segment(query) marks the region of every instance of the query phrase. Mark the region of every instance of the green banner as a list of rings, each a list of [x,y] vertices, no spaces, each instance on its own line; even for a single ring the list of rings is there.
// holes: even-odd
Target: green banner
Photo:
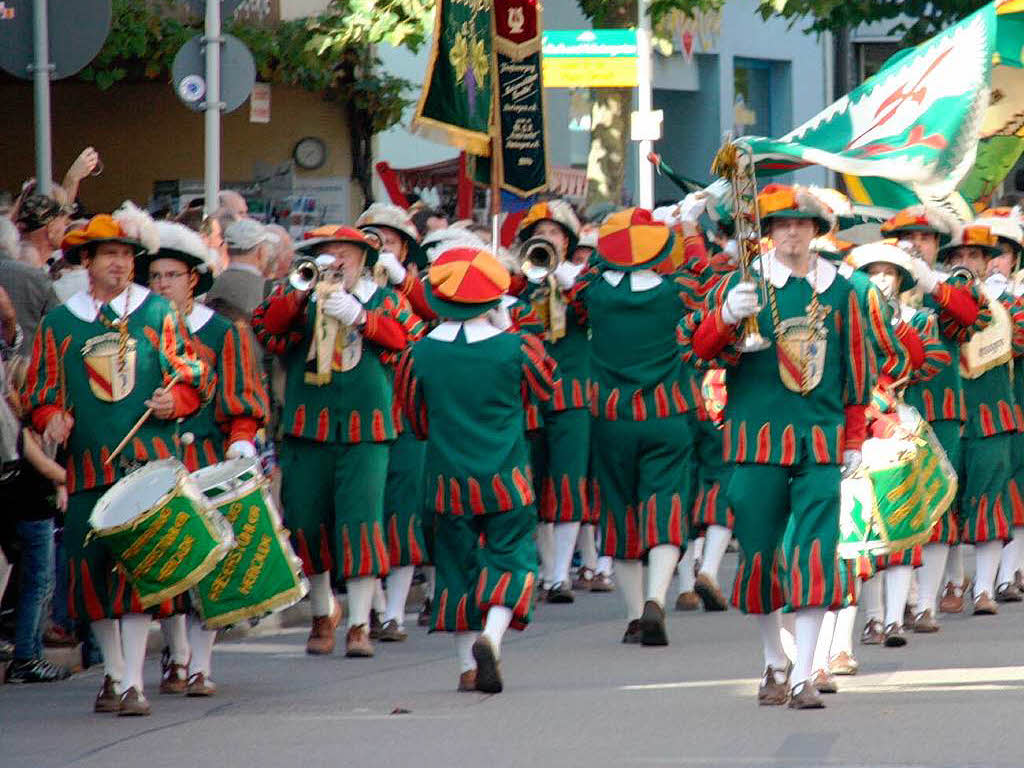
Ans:
[[[490,0],[438,0],[432,51],[420,98],[412,124],[413,130],[432,139],[455,146],[477,155],[489,155],[493,84],[492,17]]]

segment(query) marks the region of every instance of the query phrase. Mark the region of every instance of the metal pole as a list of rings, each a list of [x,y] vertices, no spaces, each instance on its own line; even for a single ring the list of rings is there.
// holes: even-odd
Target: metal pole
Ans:
[[[638,0],[637,54],[638,98],[638,112],[641,120],[646,124],[652,108],[651,23],[648,8],[649,0]],[[640,140],[638,144],[637,166],[638,172],[638,200],[640,207],[652,209],[654,201],[654,167],[646,158],[653,148],[653,143],[649,140]]]
[[[51,194],[52,175],[51,117],[50,98],[50,76],[53,66],[49,59],[48,44],[47,0],[34,0],[33,7],[34,62],[30,67],[33,76],[34,98],[36,181],[36,190],[41,194],[47,195]]]
[[[220,91],[221,79],[221,0],[207,0],[206,5],[204,44],[205,42],[206,98],[204,120],[205,135],[204,142],[204,209],[208,215],[218,207],[217,198],[220,190],[221,148],[221,111],[223,107]]]

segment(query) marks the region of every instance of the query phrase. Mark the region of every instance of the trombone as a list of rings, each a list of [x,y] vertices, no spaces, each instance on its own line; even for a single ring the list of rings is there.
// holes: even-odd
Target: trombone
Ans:
[[[730,183],[734,204],[735,239],[737,243],[740,278],[742,282],[757,282],[761,306],[767,302],[766,270],[764,264],[760,265],[757,279],[752,274],[754,260],[761,257],[762,234],[757,206],[757,183],[754,170],[754,162],[750,148],[728,137],[714,158],[711,168],[713,174],[726,178]],[[741,337],[737,345],[740,352],[755,352],[768,348],[772,343],[760,333],[756,314],[744,320],[741,325]]]

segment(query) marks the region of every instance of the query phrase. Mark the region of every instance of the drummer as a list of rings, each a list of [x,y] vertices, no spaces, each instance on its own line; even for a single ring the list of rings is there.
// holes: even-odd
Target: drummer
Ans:
[[[966,416],[963,405],[959,358],[960,344],[973,336],[983,298],[975,287],[965,287],[961,281],[949,281],[945,274],[936,270],[939,249],[959,233],[960,224],[938,209],[918,205],[902,210],[882,224],[881,231],[884,237],[908,241],[921,257],[913,260],[917,287],[924,296],[923,307],[938,313],[940,337],[951,357],[951,364],[943,367],[933,379],[908,386],[905,395],[907,403],[915,407],[930,424],[952,465],[960,467],[961,437]],[[923,548],[919,581],[917,615],[924,619],[920,630],[915,619],[913,631],[937,632],[936,614],[923,615],[934,600],[933,595],[924,593],[924,587],[941,578],[944,572],[950,574],[938,609],[944,612],[959,612],[963,610],[964,573],[955,503],[934,526],[930,540]],[[878,626],[862,635],[881,643],[882,627]]]
[[[148,716],[151,708],[143,692],[143,665],[151,616],[142,612],[137,596],[100,542],[89,539],[89,514],[104,492],[132,469],[149,460],[168,458],[176,452],[175,419],[189,416],[212,396],[213,380],[206,365],[194,352],[181,316],[171,302],[132,282],[135,256],[160,248],[154,223],[137,208],[128,204],[112,216],[101,213],[67,235],[61,246],[69,262],[85,266],[91,285],[45,316],[36,336],[23,395],[34,425],[49,444],[67,443],[69,496],[63,537],[68,559],[70,618],[90,622],[104,658],[104,680],[93,711]],[[153,414],[112,464],[104,460],[148,407]]]
[[[286,371],[284,414],[285,437],[281,446],[282,502],[296,551],[310,580],[313,622],[306,650],[312,654],[333,654],[340,611],[331,589],[332,571],[347,584],[348,606],[347,657],[371,657],[375,652],[369,637],[370,610],[376,580],[388,574],[389,558],[383,526],[383,506],[389,447],[396,437],[391,376],[388,369],[419,330],[420,322],[401,295],[369,278],[379,252],[362,231],[351,227],[333,224],[312,230],[296,252],[316,258],[320,277],[308,283],[277,288],[253,314],[253,326],[264,348],[281,357]]]
[[[888,380],[881,374],[875,402],[883,412],[891,410],[893,399],[907,385],[928,381],[952,363],[952,358],[939,339],[938,315],[930,309],[918,309],[900,301],[903,292],[912,290],[916,284],[911,256],[892,239],[856,247],[850,254],[850,259],[858,271],[868,274],[893,314],[888,323],[908,353],[909,366],[901,382]],[[886,647],[900,647],[906,644],[905,631],[915,627],[904,627],[904,613],[912,580],[912,569],[920,567],[922,562],[922,547],[916,546],[877,557],[875,565],[883,574],[873,576],[869,582],[875,590],[864,589],[866,610],[871,611],[869,623],[882,620],[881,589],[883,581],[885,590],[882,641]],[[933,614],[928,608],[929,616],[921,616],[922,632],[928,631],[923,627]],[[885,370],[884,360],[878,359],[879,370]],[[932,594],[937,592],[938,586],[936,582]]]
[[[195,301],[195,297],[207,293],[213,282],[211,252],[196,233],[180,224],[160,220],[157,224],[160,240],[160,251],[137,255],[135,265],[135,280],[141,284],[146,280],[152,292],[171,301],[183,315],[196,352],[217,378],[215,397],[179,426],[183,460],[189,472],[232,458],[256,457],[255,438],[257,430],[263,426],[268,410],[267,395],[254,352],[249,327],[232,322]],[[192,615],[186,632],[185,613],[161,621],[169,649],[169,659],[164,669],[160,693],[186,693],[189,697],[214,695],[216,687],[211,678],[211,655],[216,632],[204,630],[197,616]]]

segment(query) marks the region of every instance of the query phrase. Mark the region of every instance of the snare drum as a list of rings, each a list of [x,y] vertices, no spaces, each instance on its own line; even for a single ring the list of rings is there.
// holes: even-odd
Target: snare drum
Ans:
[[[215,629],[285,609],[302,599],[308,591],[308,584],[301,574],[301,563],[290,545],[289,537],[269,490],[269,482],[260,471],[258,458],[228,460],[199,470],[191,475],[210,503],[216,506],[233,528],[236,543],[233,549],[194,590],[194,604],[208,629]]]
[[[149,463],[121,479],[99,499],[89,519],[94,535],[107,546],[118,565],[126,574],[138,593],[143,608],[149,608],[187,591],[205,577],[228,552],[233,544],[232,528],[217,511],[209,505],[183,465],[174,458]]]

